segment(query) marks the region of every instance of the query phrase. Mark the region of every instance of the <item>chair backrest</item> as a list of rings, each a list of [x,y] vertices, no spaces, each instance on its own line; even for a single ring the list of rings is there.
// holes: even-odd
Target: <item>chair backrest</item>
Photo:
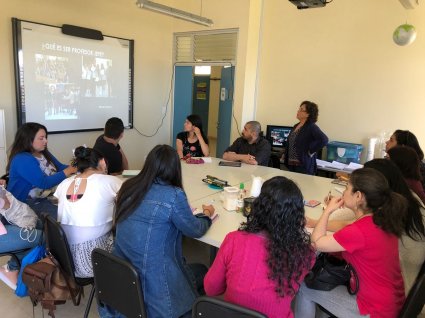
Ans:
[[[398,318],[405,318],[416,317],[419,315],[425,304],[425,262],[424,262],[412,287],[409,292],[401,311]]]
[[[136,317],[147,318],[146,314],[142,290],[138,273],[130,263],[102,249],[97,248],[92,251],[92,260],[97,301],[99,306],[107,305],[119,312],[127,317]]]
[[[57,260],[61,266],[63,271],[70,277],[75,278],[75,268],[72,255],[69,246],[66,235],[61,226],[54,218],[49,215],[43,215],[44,219],[44,233],[46,241],[46,246],[48,250]]]
[[[214,318],[218,317],[223,318],[267,318],[267,316],[259,312],[236,305],[217,298],[205,296],[200,296],[202,297],[197,298],[192,308],[192,318]]]

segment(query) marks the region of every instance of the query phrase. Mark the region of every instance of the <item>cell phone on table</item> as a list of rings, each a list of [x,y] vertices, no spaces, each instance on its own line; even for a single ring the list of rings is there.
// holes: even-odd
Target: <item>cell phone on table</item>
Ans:
[[[316,200],[304,200],[304,205],[308,207],[312,207],[313,208],[321,204],[321,202]]]

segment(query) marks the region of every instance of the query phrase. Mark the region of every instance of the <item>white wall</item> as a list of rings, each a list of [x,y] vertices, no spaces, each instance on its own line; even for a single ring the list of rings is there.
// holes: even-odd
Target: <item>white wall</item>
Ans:
[[[366,144],[366,139],[385,130],[391,132],[398,128],[412,130],[425,147],[425,132],[424,128],[425,109],[425,7],[423,3],[416,9],[407,12],[397,0],[337,0],[320,9],[298,10],[288,1],[276,0],[264,0],[263,28],[258,92],[257,119],[264,124],[294,124],[296,120],[295,115],[300,102],[306,99],[317,102],[320,110],[319,125],[331,139]],[[395,45],[392,40],[392,33],[398,25],[405,23],[407,17],[408,22],[416,26],[418,34],[416,41],[411,46],[402,47]]]
[[[203,0],[202,14],[214,20],[214,29],[239,28],[237,64],[235,78],[234,110],[240,125],[254,117],[263,124],[295,124],[295,112],[301,100],[310,99],[318,103],[320,108],[319,125],[331,139],[352,142],[365,142],[366,138],[383,130],[410,129],[425,144],[425,131],[422,123],[425,116],[424,98],[425,88],[425,5],[421,4],[417,9],[408,12],[408,21],[416,26],[418,33],[417,41],[408,47],[398,47],[392,41],[392,31],[406,20],[406,12],[397,0],[337,0],[320,9],[298,10],[288,0]],[[159,122],[168,96],[172,71],[172,46],[173,32],[204,30],[208,28],[137,8],[134,0],[91,1],[40,0],[36,1],[24,0],[14,1],[0,0],[0,38],[2,42],[0,49],[0,83],[0,107],[5,109],[7,143],[11,145],[16,129],[16,115],[11,22],[12,17],[59,26],[65,23],[101,30],[104,34],[135,39],[135,85],[134,89],[135,127],[145,134],[153,134]],[[127,153],[132,168],[139,168],[147,152],[157,143],[170,143],[170,120],[171,108],[169,108],[164,125],[154,138],[141,137],[134,129],[127,132],[122,144]],[[71,148],[84,143],[92,145],[98,133],[75,133],[49,136],[49,148],[63,161],[69,160]],[[200,14],[200,0],[156,0],[161,3]],[[236,128],[233,121],[232,139],[236,137]]]
[[[92,0],[88,1],[78,0],[67,1],[63,0],[24,0],[14,1],[0,0],[0,37],[2,44],[0,48],[0,81],[2,85],[0,92],[0,108],[5,108],[6,124],[6,134],[9,147],[13,141],[17,126],[16,104],[14,80],[11,17],[58,26],[66,23],[99,30],[106,34],[135,40],[134,126],[141,132],[148,135],[155,132],[162,116],[162,109],[168,98],[172,73],[172,48],[173,32],[177,32],[208,29],[208,28],[146,10],[139,9],[135,4],[135,0],[116,0],[112,1]],[[149,138],[140,136],[135,129],[127,131],[121,143],[129,159],[131,168],[140,168],[145,156],[153,146],[159,143],[170,143],[170,120],[172,105],[169,105],[167,115],[161,128],[155,137]],[[246,27],[249,1],[241,0],[230,1],[219,0],[215,1],[204,1],[203,14],[214,20],[215,28]],[[93,145],[98,133],[89,132],[55,135],[49,135],[49,148],[57,157],[65,162],[70,159],[71,149],[82,144]],[[200,14],[200,0],[160,0],[161,3]],[[241,74],[243,74],[243,57],[241,57]],[[242,44],[247,33],[242,32]],[[237,88],[242,87],[243,81],[239,81]],[[234,12],[239,12],[238,18],[233,17]],[[237,102],[239,110],[242,103]]]

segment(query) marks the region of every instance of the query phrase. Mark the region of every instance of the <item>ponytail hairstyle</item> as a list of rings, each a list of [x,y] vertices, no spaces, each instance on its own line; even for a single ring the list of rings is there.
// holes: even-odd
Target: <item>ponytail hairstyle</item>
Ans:
[[[374,169],[382,173],[387,180],[392,191],[400,194],[407,199],[408,205],[405,228],[405,234],[415,241],[422,241],[425,237],[425,229],[424,222],[421,211],[421,203],[413,195],[397,166],[390,160],[384,159],[374,159],[365,163],[364,167]]]
[[[384,231],[395,235],[399,237],[404,233],[407,211],[407,200],[401,195],[392,191],[386,179],[383,174],[376,170],[371,168],[363,168],[354,171],[351,175],[350,180],[353,193],[357,191],[361,192],[365,197],[365,206],[360,206],[363,210],[372,213],[374,223]]]
[[[96,150],[91,148],[87,148],[83,146],[78,146],[74,151],[74,159],[73,159],[71,164],[72,166],[77,168],[77,171],[81,173],[85,171],[86,169],[90,168],[97,169],[100,160],[104,159],[104,158],[103,154]]]

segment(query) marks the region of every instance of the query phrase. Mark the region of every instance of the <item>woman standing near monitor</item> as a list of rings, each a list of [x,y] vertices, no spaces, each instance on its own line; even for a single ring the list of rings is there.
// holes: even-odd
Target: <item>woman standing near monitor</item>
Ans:
[[[314,175],[317,169],[316,160],[318,151],[322,149],[328,142],[328,138],[320,129],[316,124],[319,112],[317,104],[309,101],[303,101],[298,109],[296,117],[299,121],[294,127],[288,137],[287,155],[285,157],[285,164],[290,171],[307,174]]]

